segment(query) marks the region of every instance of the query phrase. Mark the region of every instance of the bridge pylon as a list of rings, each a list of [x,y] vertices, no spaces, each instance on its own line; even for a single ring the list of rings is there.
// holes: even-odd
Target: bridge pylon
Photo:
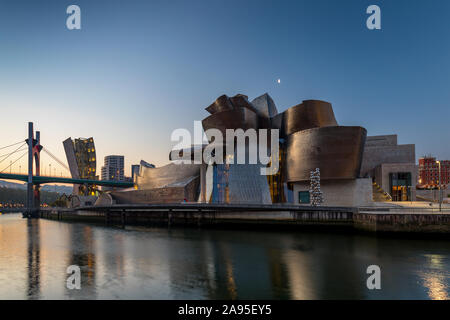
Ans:
[[[27,196],[26,209],[22,216],[25,218],[34,218],[39,217],[40,201],[40,185],[33,182],[33,160],[35,163],[35,176],[40,176],[40,152],[42,149],[40,142],[40,133],[38,130],[36,133],[36,138],[34,138],[34,132],[33,123],[29,121],[28,126],[28,139],[25,140],[28,145],[28,168],[27,191]]]

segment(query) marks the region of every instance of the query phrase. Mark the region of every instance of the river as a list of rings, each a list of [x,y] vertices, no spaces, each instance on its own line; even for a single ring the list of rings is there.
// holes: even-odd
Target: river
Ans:
[[[450,299],[450,244],[449,240],[377,237],[373,235],[296,231],[265,231],[164,228],[116,228],[80,223],[71,223],[37,219],[30,220],[22,219],[20,214],[6,214],[0,216],[0,299]],[[368,276],[367,267],[371,265],[378,265],[381,271],[381,289],[368,290],[366,283]],[[69,276],[66,269],[72,265],[79,266],[81,271],[81,289],[68,289],[66,283]]]

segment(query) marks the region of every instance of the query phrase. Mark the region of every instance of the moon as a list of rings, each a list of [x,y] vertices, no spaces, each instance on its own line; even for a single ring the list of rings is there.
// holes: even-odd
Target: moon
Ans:
[[[280,84],[281,83],[281,79],[277,79],[277,83]]]

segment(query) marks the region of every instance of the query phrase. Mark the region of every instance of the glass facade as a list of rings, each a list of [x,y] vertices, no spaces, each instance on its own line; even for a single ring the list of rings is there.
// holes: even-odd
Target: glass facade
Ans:
[[[97,180],[96,173],[96,156],[95,145],[92,137],[87,139],[81,138],[73,140],[74,150],[80,179],[84,179]],[[80,186],[79,190],[80,194],[89,195],[95,195],[97,192],[97,186],[92,185],[87,187],[85,186]]]
[[[212,196],[211,203],[230,203],[229,192],[229,173],[230,165],[228,164],[213,165],[213,185]]]
[[[285,182],[285,174],[283,168],[283,162],[285,161],[286,151],[284,147],[284,140],[280,138],[279,157],[279,169],[276,174],[264,176],[259,173],[263,165],[259,164],[249,164],[245,165],[235,164],[219,164],[213,165],[211,203],[278,203],[293,202],[293,186]],[[267,167],[271,166],[270,162]]]
[[[412,201],[411,192],[412,185],[411,172],[398,172],[389,174],[389,179],[392,201]]]
[[[82,179],[88,179],[95,180],[96,172],[96,156],[95,147],[94,143],[93,138],[85,139],[80,138],[74,140],[74,149],[80,177]]]
[[[266,176],[260,174],[260,171],[263,166],[259,164],[218,164],[213,166],[212,179],[212,184],[211,203],[255,203],[268,204],[272,203]]]

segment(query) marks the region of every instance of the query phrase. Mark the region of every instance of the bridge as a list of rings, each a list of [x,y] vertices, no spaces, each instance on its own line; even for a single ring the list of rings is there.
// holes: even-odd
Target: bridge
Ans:
[[[0,150],[19,145],[15,150],[4,155],[0,155],[0,163],[4,161],[14,154],[26,150],[15,162],[10,161],[10,165],[0,171],[0,179],[7,180],[24,181],[27,185],[27,199],[25,208],[24,217],[30,218],[39,217],[40,199],[40,185],[50,183],[74,184],[81,185],[92,185],[113,187],[120,188],[129,188],[135,185],[131,182],[82,179],[76,179],[69,177],[63,177],[51,176],[51,166],[49,169],[49,176],[45,176],[41,175],[41,151],[44,150],[51,158],[64,167],[68,169],[66,165],[41,145],[40,136],[40,132],[36,130],[36,136],[34,132],[33,122],[28,122],[28,138],[13,144],[4,147],[0,147]],[[26,155],[28,156],[28,170],[27,174],[17,173],[12,173],[11,170],[12,165]],[[4,173],[8,168],[10,173]]]
[[[114,187],[123,188],[129,188],[135,185],[131,182],[116,181],[98,180],[80,179],[76,179],[65,177],[43,176],[33,176],[33,182],[36,184],[57,183],[70,184],[80,184],[93,185]],[[16,174],[0,173],[0,179],[5,180],[14,180],[19,181],[28,182],[28,175],[20,174]]]

